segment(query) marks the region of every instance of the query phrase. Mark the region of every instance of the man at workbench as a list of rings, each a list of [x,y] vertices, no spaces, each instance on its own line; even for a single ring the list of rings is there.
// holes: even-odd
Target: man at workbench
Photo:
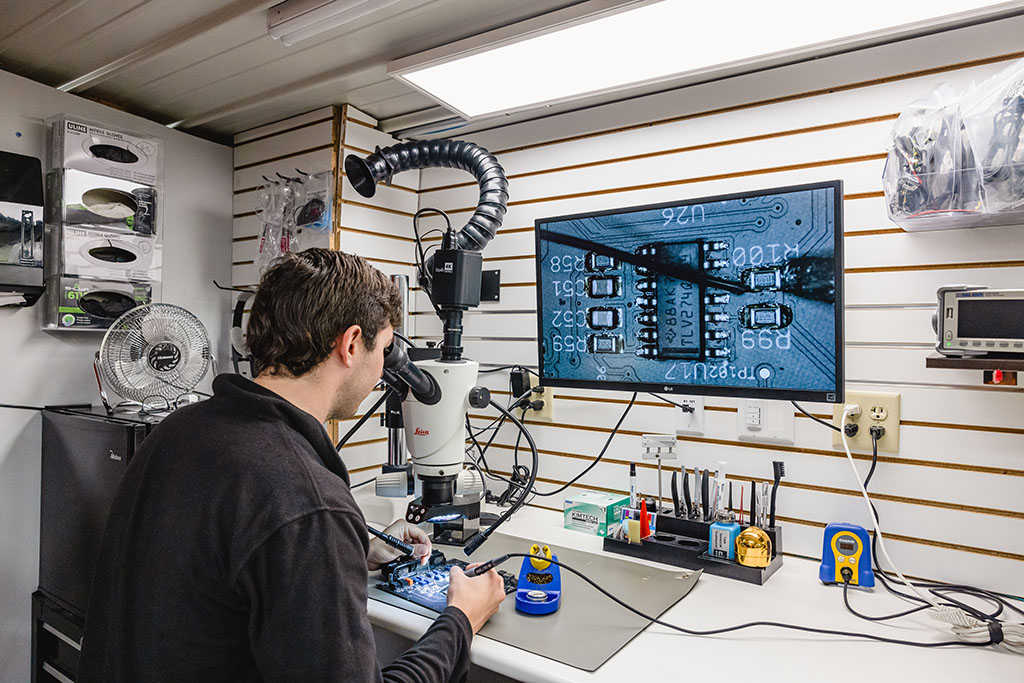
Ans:
[[[367,572],[398,556],[398,551],[368,537],[365,520],[350,491],[348,473],[322,423],[352,417],[381,377],[384,353],[401,313],[397,290],[387,277],[358,257],[319,248],[285,256],[263,275],[246,330],[255,381],[234,374],[216,377],[211,399],[173,412],[152,432],[131,462],[111,507],[88,609],[79,674],[80,682],[177,681],[461,681],[467,677],[471,636],[495,613],[504,597],[501,578],[493,571],[472,579],[452,568],[447,608],[412,648],[381,671],[367,613]],[[417,557],[429,555],[431,542],[422,530],[401,520],[387,531],[415,545]]]

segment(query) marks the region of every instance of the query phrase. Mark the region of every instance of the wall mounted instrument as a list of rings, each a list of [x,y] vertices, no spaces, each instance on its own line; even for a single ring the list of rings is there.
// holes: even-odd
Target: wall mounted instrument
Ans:
[[[937,289],[938,304],[933,317],[933,328],[937,334],[936,350],[948,356],[983,355],[995,353],[1024,353],[1024,289],[997,289],[971,285],[948,285]]]
[[[847,523],[831,523],[825,529],[823,538],[822,561],[819,570],[819,578],[825,584],[840,583],[848,583],[855,586],[873,587],[875,582],[871,564],[871,543],[869,535],[863,527]]]

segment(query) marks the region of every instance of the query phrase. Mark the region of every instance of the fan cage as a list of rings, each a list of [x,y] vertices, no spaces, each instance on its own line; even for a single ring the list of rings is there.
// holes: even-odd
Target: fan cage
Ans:
[[[158,397],[171,402],[184,395],[190,393],[208,372],[211,362],[210,342],[206,329],[195,315],[183,308],[171,304],[155,303],[133,308],[114,321],[102,340],[99,352],[99,364],[107,383],[114,392],[128,400],[144,403]]]

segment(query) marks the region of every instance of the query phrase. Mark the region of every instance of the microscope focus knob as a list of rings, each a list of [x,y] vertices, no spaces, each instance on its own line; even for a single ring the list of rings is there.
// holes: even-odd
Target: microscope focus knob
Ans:
[[[490,392],[486,387],[480,386],[475,386],[469,391],[468,398],[471,407],[479,409],[487,407],[490,402]]]

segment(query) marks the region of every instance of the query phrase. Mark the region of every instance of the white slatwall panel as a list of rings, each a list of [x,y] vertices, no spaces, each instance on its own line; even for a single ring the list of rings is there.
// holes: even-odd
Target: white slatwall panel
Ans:
[[[467,355],[489,365],[536,364],[536,303],[533,222],[538,218],[840,178],[845,184],[847,377],[850,389],[899,391],[902,395],[901,453],[882,457],[872,484],[883,526],[891,532],[890,552],[906,573],[981,584],[1021,596],[1024,553],[1024,390],[981,386],[981,372],[925,369],[924,360],[933,343],[930,309],[938,286],[958,281],[1019,288],[1024,277],[1024,230],[1020,227],[905,234],[887,220],[880,182],[887,134],[900,110],[943,80],[960,89],[1005,67],[1018,49],[1024,20],[1016,19],[779,70],[475,134],[471,139],[495,152],[510,177],[510,207],[502,230],[485,251],[486,267],[502,269],[501,303],[484,305],[464,318]],[[782,448],[759,447],[737,441],[736,400],[709,398],[705,437],[681,438],[682,463],[704,468],[726,459],[735,484],[771,477],[771,459],[784,459],[788,471],[778,498],[788,553],[820,557],[821,527],[829,521],[868,522],[845,456],[831,447],[831,433],[803,416],[796,420],[796,445]],[[546,491],[580,473],[601,447],[626,404],[624,394],[555,389],[555,425],[529,425],[543,453],[540,474]],[[587,487],[625,491],[629,462],[639,460],[639,434],[674,430],[673,409],[642,395],[602,463],[580,481]],[[419,206],[443,207],[459,225],[476,205],[477,187],[465,174],[447,169],[423,170]],[[505,426],[489,456],[492,466],[508,474],[516,434]],[[437,337],[441,328],[421,291],[416,297],[418,337]],[[640,489],[656,492],[656,471],[641,462]],[[494,391],[507,391],[507,373],[480,376]],[[533,502],[560,509],[560,495]],[[808,405],[817,414],[831,413],[831,406]],[[866,471],[865,455],[856,456],[859,469]],[[490,421],[481,415],[473,420],[478,428]]]
[[[265,182],[261,176],[275,178],[275,172],[294,177],[296,168],[310,174],[332,169],[335,107],[326,107],[236,135],[234,149],[233,251],[232,284],[236,286],[252,285],[258,283],[259,273],[253,262],[257,251],[261,223],[256,213],[257,188]],[[310,246],[327,246],[327,235]]]

